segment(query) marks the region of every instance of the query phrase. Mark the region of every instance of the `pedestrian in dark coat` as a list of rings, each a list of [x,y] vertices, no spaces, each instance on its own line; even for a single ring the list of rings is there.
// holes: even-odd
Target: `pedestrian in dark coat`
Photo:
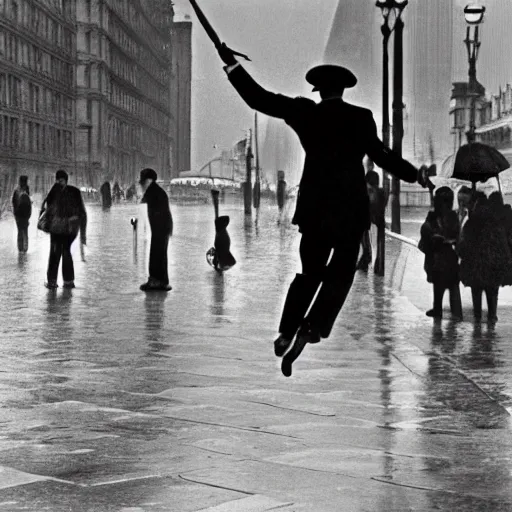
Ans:
[[[453,210],[454,193],[449,187],[441,187],[434,194],[434,210],[429,212],[424,223],[421,228],[421,236],[419,247],[425,254],[424,269],[427,275],[427,281],[433,284],[433,308],[426,312],[427,317],[442,318],[442,306],[444,293],[448,288],[450,295],[450,305],[452,316],[458,320],[462,320],[462,310],[459,284],[460,280],[458,258],[455,248],[459,238],[460,228],[457,212]]]
[[[110,208],[112,205],[112,197],[111,186],[109,181],[105,181],[100,188],[100,192],[102,200],[102,206],[105,210],[106,209]]]
[[[416,182],[418,175],[417,169],[386,147],[379,139],[371,111],[345,102],[342,97],[345,88],[354,86],[358,80],[348,69],[338,66],[319,66],[307,72],[306,79],[320,94],[322,101],[318,103],[306,98],[295,98],[269,92],[255,82],[226,46],[222,45],[219,51],[230,81],[249,107],[270,116],[283,119],[297,134],[305,151],[305,164],[300,184],[295,213],[292,222],[298,226],[302,236],[300,247],[302,274],[297,274],[289,289],[280,323],[280,335],[274,342],[276,355],[283,356],[297,333],[295,344],[282,361],[283,375],[291,375],[293,361],[300,353],[307,342],[315,343],[328,336],[352,285],[362,234],[371,226],[368,195],[362,158],[367,155],[380,167],[409,182]],[[313,300],[320,285],[320,290],[313,304]]]
[[[167,255],[169,239],[173,231],[173,220],[170,210],[168,194],[156,183],[157,177],[156,171],[148,168],[141,171],[139,182],[145,192],[141,202],[147,204],[148,217],[151,230],[151,238],[149,268],[149,278],[147,282],[140,286],[141,291],[169,291],[173,288],[169,285],[168,270],[168,260]]]
[[[82,196],[79,189],[68,184],[68,175],[63,169],[56,172],[56,182],[43,202],[43,208],[45,204],[49,221],[50,243],[50,252],[48,266],[46,288],[57,288],[58,269],[62,257],[62,274],[65,288],[75,288],[74,280],[75,278],[73,261],[71,253],[71,246],[80,231],[80,241],[82,245],[86,245],[86,236],[87,216]]]
[[[24,175],[19,177],[19,185],[15,190],[12,197],[12,207],[18,231],[17,243],[19,252],[28,252],[28,231],[29,221],[32,211],[32,202],[30,196],[30,192],[28,184],[28,177]]]
[[[507,212],[501,200],[496,203],[494,199],[490,201],[482,194],[478,194],[468,218],[463,228],[458,250],[461,259],[460,270],[460,275],[463,285],[471,287],[473,303],[473,311],[475,320],[481,320],[482,312],[482,294],[485,290],[488,309],[488,322],[497,322],[497,308],[499,287],[512,283],[511,273],[512,269],[512,254],[507,234],[506,223]]]

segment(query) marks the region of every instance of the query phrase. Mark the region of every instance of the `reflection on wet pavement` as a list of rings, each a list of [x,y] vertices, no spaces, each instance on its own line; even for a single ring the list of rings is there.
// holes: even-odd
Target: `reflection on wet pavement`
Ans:
[[[0,455],[0,510],[88,510],[199,511],[225,504],[223,510],[351,511],[512,510],[512,445],[508,409],[512,400],[510,330],[506,317],[494,327],[428,319],[410,301],[373,274],[357,274],[353,290],[329,340],[306,348],[291,379],[282,378],[272,347],[284,294],[298,266],[298,235],[288,221],[279,223],[277,209],[263,206],[258,218],[245,219],[240,208],[223,206],[223,212],[231,216],[230,233],[237,265],[221,276],[206,264],[205,253],[214,239],[211,205],[174,207],[175,231],[169,250],[170,293],[143,294],[137,287],[147,279],[148,230],[142,205],[124,205],[105,211],[91,205],[86,264],[80,261],[78,247],[74,247],[77,289],[47,291],[43,286],[50,240],[31,225],[29,253],[18,257],[11,219],[0,222],[0,329],[2,368],[0,375]],[[388,244],[388,273],[403,272],[393,261],[396,245]],[[136,254],[130,217],[140,218]]]

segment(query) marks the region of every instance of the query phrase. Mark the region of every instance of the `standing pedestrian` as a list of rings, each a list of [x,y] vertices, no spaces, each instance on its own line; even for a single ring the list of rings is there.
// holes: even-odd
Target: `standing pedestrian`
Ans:
[[[369,200],[362,161],[366,154],[380,167],[409,182],[415,182],[420,176],[416,168],[393,152],[380,141],[371,111],[345,102],[342,98],[345,88],[356,86],[357,80],[353,73],[344,67],[327,65],[318,66],[307,72],[306,79],[320,94],[322,101],[318,103],[306,98],[293,98],[267,91],[256,82],[239,63],[230,49],[224,43],[219,50],[229,80],[249,107],[270,116],[283,119],[298,135],[306,154],[293,222],[302,234],[300,246],[302,273],[296,275],[290,286],[285,302],[279,329],[280,334],[274,343],[275,355],[283,356],[296,336],[295,343],[283,359],[281,369],[285,376],[291,376],[293,362],[300,354],[307,343],[316,343],[328,336],[349,292],[355,275],[357,259],[362,235],[370,226]]]
[[[100,188],[100,192],[102,201],[102,205],[103,209],[107,209],[111,207],[112,205],[112,197],[111,186],[109,181],[105,181],[101,186]]]
[[[12,197],[12,207],[18,231],[17,242],[19,252],[28,252],[28,231],[29,221],[32,211],[32,202],[30,196],[30,192],[28,184],[28,178],[25,174],[19,177],[19,185],[15,190]]]
[[[68,174],[63,170],[58,170],[56,174],[56,181],[42,204],[46,209],[49,222],[50,244],[50,252],[45,286],[50,289],[58,288],[57,279],[60,262],[62,257],[62,275],[64,288],[75,288],[74,281],[75,277],[73,259],[71,253],[71,246],[80,231],[81,246],[86,245],[86,236],[87,216],[82,196],[80,190],[76,187],[68,185]]]
[[[466,286],[471,287],[474,319],[480,322],[482,314],[482,296],[484,291],[486,295],[488,314],[488,322],[493,323],[497,321],[497,308],[499,287],[512,284],[512,254],[507,234],[507,215],[501,198],[496,202],[494,197],[491,201],[481,192],[476,192],[468,219],[463,228],[458,250],[461,259],[460,268],[460,275],[462,283]]]
[[[148,217],[151,230],[151,239],[149,265],[149,277],[148,281],[140,286],[141,291],[169,291],[173,288],[169,285],[168,270],[168,263],[167,254],[169,239],[173,231],[173,221],[170,209],[168,196],[164,189],[159,186],[156,182],[157,178],[157,174],[153,169],[147,168],[141,171],[139,182],[143,189],[144,195],[141,202],[147,204]]]
[[[421,228],[421,236],[419,244],[419,248],[425,255],[424,269],[427,275],[427,281],[433,284],[433,308],[426,312],[427,317],[442,318],[442,304],[445,291],[449,289],[451,313],[454,319],[462,320],[462,313],[458,257],[455,248],[459,238],[460,230],[458,215],[453,209],[454,193],[449,187],[440,187],[434,194],[434,210],[429,212],[424,223]]]

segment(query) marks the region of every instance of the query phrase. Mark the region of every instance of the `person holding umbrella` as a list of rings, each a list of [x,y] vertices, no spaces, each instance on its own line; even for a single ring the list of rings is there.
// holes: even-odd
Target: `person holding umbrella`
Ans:
[[[351,71],[341,66],[323,65],[315,67],[307,73],[306,79],[320,95],[322,101],[318,103],[302,97],[294,98],[270,92],[261,87],[238,62],[233,51],[223,43],[218,49],[230,82],[250,107],[267,115],[283,119],[298,135],[305,150],[306,156],[293,223],[298,226],[302,236],[300,246],[302,273],[296,274],[286,297],[277,338],[274,343],[275,355],[283,358],[281,368],[285,376],[292,375],[292,364],[308,343],[316,343],[328,337],[352,285],[362,236],[370,226],[370,207],[362,160],[366,154],[380,167],[411,183],[419,181],[425,186],[425,181],[416,168],[389,149],[380,141],[371,111],[346,103],[342,98],[345,89],[356,85],[357,79]]]

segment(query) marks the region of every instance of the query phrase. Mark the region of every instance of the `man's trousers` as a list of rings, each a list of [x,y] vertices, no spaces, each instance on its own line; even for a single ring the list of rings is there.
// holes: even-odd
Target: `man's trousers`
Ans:
[[[297,274],[289,288],[282,315],[279,332],[288,339],[292,339],[301,325],[306,322],[319,331],[322,338],[327,338],[351,288],[355,274],[357,261],[363,230],[347,230],[346,234],[334,245],[331,240],[313,232],[303,233],[300,245],[300,254],[302,265],[302,274]],[[320,289],[315,299],[315,294],[320,286]]]
[[[169,285],[168,270],[168,260],[167,255],[169,239],[169,234],[163,234],[156,232],[158,233],[152,233],[150,246],[149,269],[149,277],[154,279],[165,285]]]

